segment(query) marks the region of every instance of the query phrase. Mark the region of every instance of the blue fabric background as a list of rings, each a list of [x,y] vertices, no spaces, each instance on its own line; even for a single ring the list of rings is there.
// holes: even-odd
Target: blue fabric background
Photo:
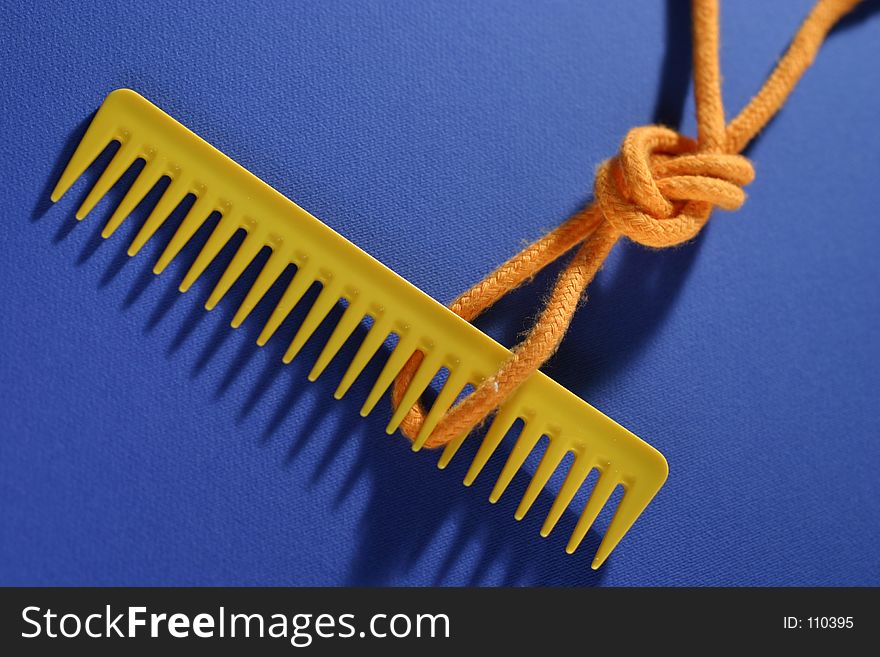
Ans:
[[[117,86],[133,87],[298,203],[437,298],[446,301],[589,199],[594,170],[632,126],[659,120],[693,134],[688,13],[685,3],[488,2],[130,3],[1,3],[0,80],[0,282],[0,584],[422,584],[611,585],[880,584],[878,454],[880,178],[880,17],[875,0],[835,31],[783,112],[750,149],[758,174],[745,207],[735,214],[718,213],[696,242],[664,253],[619,244],[548,373],[663,451],[672,466],[668,483],[602,571],[588,569],[607,513],[573,558],[562,551],[576,516],[571,510],[550,540],[537,532],[553,496],[546,492],[522,524],[511,519],[528,477],[521,474],[497,507],[486,502],[493,478],[484,474],[471,490],[459,485],[468,460],[459,456],[445,473],[434,468],[435,454],[412,455],[403,439],[383,435],[388,406],[366,421],[355,413],[367,389],[362,384],[342,403],[330,397],[343,368],[338,363],[315,385],[305,380],[320,341],[312,342],[291,367],[280,366],[283,338],[256,349],[257,316],[236,332],[227,325],[256,268],[212,314],[200,308],[235,244],[187,295],[175,291],[204,234],[158,279],[148,271],[180,215],[134,260],[123,251],[150,207],[145,202],[111,241],[98,235],[121,190],[116,189],[83,225],[72,218],[94,169],[54,208],[48,194],[102,97]],[[754,93],[812,3],[729,2],[723,6],[722,51],[726,103],[731,115]],[[480,326],[510,344],[525,326],[552,273],[503,302]],[[300,310],[282,329],[291,336]]]

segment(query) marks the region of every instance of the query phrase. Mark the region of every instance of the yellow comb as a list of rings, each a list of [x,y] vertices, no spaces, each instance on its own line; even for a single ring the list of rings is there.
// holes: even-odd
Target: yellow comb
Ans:
[[[239,326],[290,263],[296,266],[295,274],[257,340],[263,346],[315,281],[323,286],[283,357],[289,363],[337,303],[345,298],[347,306],[308,376],[314,382],[367,315],[374,320],[334,394],[341,398],[392,332],[399,338],[360,411],[363,417],[370,413],[414,351],[423,351],[425,357],[386,429],[391,434],[444,366],[449,373],[412,448],[419,451],[440,419],[468,384],[474,386],[497,371],[512,353],[360,249],[130,89],[118,89],[107,96],[76,149],[50,198],[56,202],[113,140],[121,144],[75,215],[82,220],[138,158],[146,163],[101,232],[108,238],[163,176],[171,181],[131,244],[128,255],[135,255],[188,194],[196,199],[153,269],[159,275],[214,211],[222,214],[219,222],[180,285],[181,293],[187,290],[240,228],[248,234],[206,302],[208,311],[215,306],[261,250],[268,245],[272,253],[232,320],[232,327]],[[668,477],[668,464],[657,450],[540,372],[536,372],[499,408],[466,475],[464,485],[471,485],[517,419],[525,423],[489,498],[495,503],[543,435],[549,437],[547,448],[517,510],[516,519],[522,519],[567,453],[575,456],[540,533],[548,535],[594,468],[600,472],[566,549],[570,554],[577,548],[618,485],[625,490],[591,565],[598,569]],[[444,468],[468,436],[461,436],[446,446],[437,465]]]

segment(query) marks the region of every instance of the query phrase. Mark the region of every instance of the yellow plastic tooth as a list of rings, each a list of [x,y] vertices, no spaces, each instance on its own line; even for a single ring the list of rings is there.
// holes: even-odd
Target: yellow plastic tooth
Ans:
[[[363,340],[342,378],[334,394],[335,399],[341,399],[347,392],[369,362],[383,344],[390,332],[391,322],[385,318],[376,318]]]
[[[112,118],[108,113],[105,103],[96,115],[78,145],[55,186],[50,197],[53,203],[59,201],[74,183],[97,158],[113,139],[114,135],[114,127],[111,122]]]
[[[609,472],[603,471],[600,475],[594,486],[589,499],[579,519],[566,547],[566,552],[570,554],[576,550],[589,530],[601,510],[612,494],[614,489],[620,481]]]
[[[515,518],[520,521],[528,512],[567,452],[563,440],[551,438],[546,450],[515,513]]]
[[[89,211],[135,157],[142,155],[149,161],[104,230],[112,233],[153,184],[155,154],[191,179],[196,200],[153,269],[159,274],[204,224],[214,210],[225,214],[182,285],[185,290],[239,226],[229,220],[230,207],[242,218],[254,217],[251,228],[271,237],[271,243],[285,246],[284,258],[273,253],[232,322],[240,323],[291,262],[311,264],[298,272],[260,336],[261,345],[271,335],[316,278],[337,280],[342,290],[356,289],[365,311],[376,318],[336,391],[337,399],[344,395],[378,350],[399,318],[406,317],[407,332],[430,342],[435,353],[455,354],[473,386],[483,381],[476,373],[497,372],[511,357],[511,352],[363,251],[131,90],[120,88],[107,96],[51,194],[57,201],[113,139],[122,145],[85,202],[81,214]],[[669,471],[662,454],[538,370],[532,374],[500,409],[464,480],[469,485],[479,473],[517,417],[541,417],[553,428],[551,440],[578,455],[543,527],[549,533],[588,473],[586,454],[601,454],[603,467],[628,489],[593,563],[600,564],[663,484]],[[344,314],[313,369],[313,378],[321,373],[362,318]],[[161,211],[156,210],[131,246],[134,253],[159,226],[171,199],[163,197]],[[525,513],[550,466],[541,465],[519,506]],[[461,434],[447,444],[437,464],[443,469],[468,437]],[[377,399],[397,372],[384,371],[370,396]],[[419,449],[442,414],[437,410],[413,446]],[[443,389],[437,407],[454,403],[454,396]],[[501,490],[514,469],[512,464],[495,488]],[[588,530],[587,514],[581,516],[580,527]],[[594,507],[601,496],[595,492],[591,502]]]
[[[296,270],[295,274],[263,328],[257,340],[258,346],[264,346],[298,303],[315,280],[315,268],[308,262],[302,265]]]
[[[79,220],[83,220],[121,177],[134,162],[137,154],[137,149],[130,141],[122,145],[114,155],[89,192],[77,211],[75,216]]]
[[[360,411],[361,416],[365,417],[371,413],[378,401],[388,388],[415,350],[416,346],[416,339],[410,334],[399,335],[398,342],[386,361],[380,374],[369,393],[365,402]]]
[[[216,306],[255,258],[260,251],[266,244],[265,235],[258,231],[251,231],[247,235],[212,291],[205,305],[206,310],[211,310]]]
[[[543,434],[543,427],[536,419],[528,419],[513,448],[491,493],[489,499],[493,503],[497,502],[527,458]]]
[[[453,368],[449,374],[424,420],[417,436],[412,445],[412,451],[419,451],[423,446],[443,416],[457,398],[467,383],[467,375],[459,368]]]
[[[156,274],[161,274],[204,223],[213,212],[215,205],[211,197],[198,196],[156,263],[152,271]]]
[[[161,166],[155,159],[146,163],[144,167],[133,182],[106,224],[102,232],[102,237],[109,238],[144,198],[155,185],[161,177]]]
[[[283,357],[285,363],[291,362],[339,300],[341,289],[331,280],[325,284],[296,333]]]
[[[350,300],[343,314],[323,348],[308,376],[309,381],[315,381],[321,375],[332,360],[362,321],[365,315],[365,308],[358,298]]]
[[[390,435],[397,429],[408,412],[431,382],[442,364],[439,358],[430,353],[425,355],[415,374],[408,384],[400,403],[394,412],[386,428],[386,433]]]
[[[543,537],[547,537],[552,531],[578,491],[586,479],[592,467],[590,460],[582,455],[577,455],[568,472],[559,493],[556,497],[544,522],[540,532]]]
[[[447,443],[437,463],[437,467],[442,470],[446,468],[451,460],[457,452],[468,436],[466,433],[453,438],[449,443]]]
[[[222,217],[203,247],[179,286],[180,292],[186,292],[225,246],[240,227],[239,223],[235,215],[231,213],[227,213]]]
[[[470,486],[485,466],[489,459],[496,450],[514,422],[518,419],[518,407],[516,403],[516,395],[500,407],[475,456],[464,478],[464,486]]]
[[[186,180],[179,178],[174,178],[169,184],[128,248],[128,256],[136,255],[168,218],[189,193],[189,187]],[[114,223],[113,217],[104,230],[108,237],[125,218],[128,213],[119,217],[118,223]]]
[[[625,486],[624,494],[606,531],[592,562],[592,569],[597,569],[601,566],[626,533],[641,514],[659,489],[659,485],[655,487],[646,486],[643,490],[637,483],[634,487]]]
[[[276,246],[272,252],[260,273],[239,307],[231,322],[232,328],[238,328],[262,299],[283,272],[291,263],[291,256],[288,250],[281,246]]]

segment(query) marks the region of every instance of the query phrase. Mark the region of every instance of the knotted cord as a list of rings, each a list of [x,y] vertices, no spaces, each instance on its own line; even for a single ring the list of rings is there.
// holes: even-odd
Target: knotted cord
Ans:
[[[571,249],[579,247],[558,278],[535,323],[498,372],[481,382],[474,391],[446,412],[424,445],[437,448],[473,430],[555,353],[588,286],[618,240],[624,237],[649,247],[666,248],[691,240],[701,231],[714,209],[737,210],[746,199],[742,188],[754,178],[752,164],[740,153],[782,106],[800,78],[813,61],[825,37],[837,21],[856,6],[861,0],[820,0],[805,19],[786,52],[757,94],[731,123],[725,124],[718,51],[719,29],[717,0],[692,0],[692,17],[694,88],[697,120],[697,140],[688,138],[671,129],[652,125],[633,128],[624,138],[619,153],[599,166],[594,185],[594,199],[588,206],[521,251],[453,301],[449,308],[468,322]],[[424,356],[417,351],[396,377],[391,401],[396,409]],[[400,427],[405,435],[414,441],[426,414],[420,403],[414,404]]]

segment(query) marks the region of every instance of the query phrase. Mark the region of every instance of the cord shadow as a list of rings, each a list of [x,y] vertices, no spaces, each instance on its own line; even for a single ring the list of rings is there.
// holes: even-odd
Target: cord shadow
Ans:
[[[565,340],[546,368],[548,374],[577,394],[587,397],[591,390],[624,369],[628,363],[638,358],[651,337],[664,322],[689,275],[704,238],[705,228],[691,243],[659,253],[626,241],[617,247],[620,251],[618,266],[611,277],[604,277],[592,283],[585,308],[573,318],[570,330],[578,336],[578,340]]]
[[[660,328],[673,307],[695,261],[706,229],[695,240],[672,249],[652,250],[622,239],[615,249],[615,265],[612,272],[602,270],[587,290],[587,300],[572,321],[568,334],[577,338],[564,340],[559,350],[543,369],[559,382],[585,399],[596,386],[620,371],[640,354],[653,334]],[[665,35],[667,45],[660,68],[661,80],[651,122],[677,128],[681,123],[691,82],[691,68],[690,3],[673,0],[666,0]],[[518,343],[530,327],[536,307],[536,289],[542,294],[551,288],[567,257],[538,273],[533,281],[507,295],[476,321],[477,325],[507,345]]]
[[[691,82],[692,53],[690,29],[691,21],[690,3],[679,0],[667,0],[665,12],[665,38],[667,46],[661,63],[660,76],[660,83],[652,117],[653,123],[677,128],[681,124]]]
[[[851,28],[859,25],[880,11],[880,0],[863,0],[861,4],[854,8],[850,13],[843,17],[832,29],[829,34],[831,36]]]
[[[880,9],[880,0],[864,0],[849,13],[841,18],[833,27],[828,34],[828,39],[833,39],[838,34],[858,26],[876,15]],[[767,125],[756,134],[743,149],[742,154],[748,157],[752,151],[767,133],[768,129],[779,116],[786,111],[788,105],[784,105],[770,120]],[[773,61],[767,68],[765,78],[770,75],[777,62]],[[780,50],[779,57],[781,57],[788,44]],[[758,84],[763,84],[763,78]]]

